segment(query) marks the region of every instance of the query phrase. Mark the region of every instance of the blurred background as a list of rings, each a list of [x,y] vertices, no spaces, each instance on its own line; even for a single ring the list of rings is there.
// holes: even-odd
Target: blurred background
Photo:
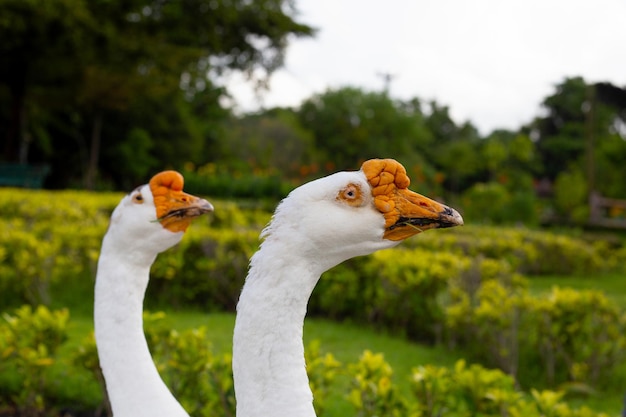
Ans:
[[[0,0],[0,416],[110,416],[93,337],[93,286],[100,246],[111,212],[124,194],[163,169],[177,169],[185,175],[185,190],[211,199],[217,211],[193,224],[181,244],[157,257],[145,301],[145,331],[160,374],[192,416],[235,415],[230,358],[235,306],[253,253],[279,199],[301,183],[340,170],[357,170],[366,158],[395,158],[406,166],[413,190],[445,202],[463,213],[465,227],[420,234],[397,248],[348,261],[325,273],[309,302],[305,332],[308,370],[318,416],[442,416],[607,417],[622,413],[626,376],[626,56],[624,51],[626,4],[621,0],[585,1],[388,0]]]
[[[397,1],[383,7],[374,2],[284,1],[155,1],[0,1],[0,138],[0,185],[19,185],[27,181],[41,187],[113,190],[132,188],[157,170],[174,167],[189,176],[194,191],[219,196],[279,198],[301,182],[338,170],[358,168],[363,160],[374,157],[393,157],[404,163],[418,190],[449,200],[467,196],[470,212],[478,194],[515,202],[522,212],[508,216],[520,222],[559,221],[584,223],[607,208],[589,206],[590,197],[626,198],[623,161],[626,157],[626,126],[625,57],[618,52],[626,31],[616,20],[626,12],[621,1],[606,2],[600,7],[580,2],[512,2],[504,3],[448,1],[435,4]],[[483,216],[496,221],[507,213],[487,213]],[[622,209],[612,204],[613,216]],[[484,207],[474,207],[480,217]],[[537,208],[538,197],[546,204]]]

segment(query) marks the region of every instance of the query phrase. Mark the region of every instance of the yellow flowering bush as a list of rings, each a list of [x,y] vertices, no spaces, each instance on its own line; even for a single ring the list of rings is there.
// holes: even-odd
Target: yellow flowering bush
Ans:
[[[571,381],[596,383],[604,377],[618,364],[626,360],[626,312],[621,310],[602,293],[597,291],[576,291],[571,289],[554,287],[547,297],[534,300],[533,308],[537,323],[537,350],[540,354],[546,374],[546,378],[549,383],[565,379]],[[566,375],[559,375],[560,370]]]
[[[586,407],[573,409],[562,401],[564,393],[547,390],[541,391],[532,389],[530,396],[517,389],[513,378],[499,370],[485,368],[477,364],[467,365],[464,360],[458,360],[453,369],[426,365],[413,369],[411,379],[412,394],[415,401],[411,403],[411,416],[422,417],[434,417],[446,415],[457,416],[548,417],[609,417],[602,413],[596,413]]]
[[[560,234],[523,228],[482,226],[467,225],[461,228],[437,231],[436,233],[425,233],[403,244],[412,247],[421,247],[436,251],[443,251],[466,255],[471,257],[480,256],[508,261],[518,272],[532,275],[549,274],[581,274],[622,268],[626,259],[623,252],[615,249],[603,241],[590,241],[571,235]]]
[[[51,399],[46,396],[46,390],[51,385],[51,381],[46,371],[56,360],[56,350],[67,340],[67,325],[70,312],[66,309],[52,311],[42,305],[34,309],[29,304],[19,308],[12,313],[4,313],[0,322],[0,374],[9,373],[18,377],[17,385],[10,387],[3,387],[0,396],[0,404],[9,404],[16,408],[21,415],[36,415],[46,408]]]
[[[310,387],[313,394],[315,411],[319,415],[323,415],[331,390],[332,385],[338,375],[342,370],[342,364],[336,359],[332,353],[322,353],[320,342],[314,339],[306,348],[305,353],[306,369]]]
[[[419,340],[461,347],[474,359],[510,372],[524,382],[538,378],[556,384],[569,381],[588,383],[602,380],[616,364],[624,362],[625,314],[601,296],[558,291],[545,298],[531,297],[526,288],[528,283],[521,273],[540,274],[592,273],[605,270],[620,271],[626,263],[626,248],[615,241],[588,240],[578,236],[551,233],[520,228],[471,226],[425,233],[408,240],[398,248],[347,261],[324,274],[312,296],[308,308],[310,314],[369,323]],[[110,214],[123,195],[118,193],[61,192],[0,189],[0,305],[7,309],[26,303],[33,305],[65,305],[90,311],[96,266],[101,240],[107,228]],[[153,266],[146,301],[147,307],[201,307],[206,310],[234,310],[248,267],[249,259],[259,246],[259,233],[270,218],[270,210],[257,207],[245,207],[232,202],[214,202],[216,213],[196,220],[178,246],[160,255]],[[520,363],[534,363],[538,365],[520,368]]]
[[[348,398],[350,402],[357,410],[357,416],[362,417],[389,416],[406,416],[406,405],[399,393],[397,387],[392,381],[393,370],[385,360],[383,355],[366,350],[356,363],[349,365],[348,371],[351,377],[351,388]]]
[[[315,397],[315,405],[321,417],[329,407],[330,393],[335,393],[334,399],[343,398],[354,407],[357,416],[425,417],[447,415],[457,416],[578,417],[608,417],[585,407],[573,409],[563,401],[563,392],[531,390],[529,395],[519,390],[514,379],[497,369],[489,369],[476,364],[468,365],[462,359],[452,368],[425,365],[413,369],[410,380],[410,396],[403,395],[393,380],[393,370],[380,353],[364,351],[357,361],[343,368],[331,353],[323,353],[318,342],[308,346],[305,352],[307,371]],[[203,327],[179,332],[169,330],[164,324],[165,313],[145,313],[144,318],[147,339],[156,364],[167,385],[190,414],[200,417],[221,416],[234,416],[235,407],[230,354],[214,354],[206,331]],[[55,399],[46,388],[52,383],[47,369],[58,360],[58,351],[65,341],[69,315],[67,310],[52,311],[42,306],[33,310],[30,306],[23,306],[11,314],[5,314],[0,324],[0,374],[11,371],[21,379],[10,389],[4,386],[0,393],[0,406],[5,410],[13,408],[22,415],[57,415]],[[106,392],[98,364],[95,344],[92,332],[76,350],[73,362],[66,364],[65,378],[76,378],[78,373],[74,366],[85,367],[100,386],[103,400]],[[75,407],[96,406],[91,404],[74,404]]]

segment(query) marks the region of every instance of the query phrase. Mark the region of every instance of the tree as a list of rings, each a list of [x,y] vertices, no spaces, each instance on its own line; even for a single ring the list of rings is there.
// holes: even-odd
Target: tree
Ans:
[[[556,92],[545,99],[542,104],[547,115],[537,118],[533,123],[533,135],[536,139],[537,151],[543,167],[543,174],[552,181],[562,172],[568,169],[572,163],[583,163],[586,147],[586,116],[583,110],[589,106],[589,88],[582,77],[566,78],[566,79],[555,87]]]
[[[220,145],[220,154],[224,160],[239,164],[238,170],[245,166],[246,170],[262,169],[271,172],[279,172],[284,176],[297,177],[302,166],[312,163],[315,159],[312,133],[301,126],[294,112],[282,109],[276,109],[257,115],[250,115],[235,119],[230,123],[223,141]]]
[[[99,146],[107,147],[110,142],[101,138],[108,124],[117,124],[130,114],[132,107],[151,101],[177,101],[177,95],[192,103],[204,102],[204,113],[216,114],[211,108],[219,107],[219,98],[225,92],[214,85],[217,75],[226,71],[244,71],[261,86],[282,62],[289,35],[308,36],[313,33],[311,28],[297,22],[291,17],[295,12],[293,4],[287,0],[265,0],[261,2],[238,0],[223,2],[208,0],[93,0],[0,0],[0,49],[3,59],[0,69],[0,85],[5,85],[10,94],[0,94],[0,98],[9,96],[13,103],[4,116],[12,115],[10,126],[2,133],[8,140],[2,159],[17,160],[17,148],[24,148],[31,131],[28,114],[29,91],[41,88],[43,95],[52,91],[48,81],[53,80],[65,97],[62,107],[40,102],[56,126],[55,135],[69,135],[71,140],[56,140],[55,146],[66,146],[80,142],[82,172],[86,173],[86,183],[92,184],[101,154]],[[146,125],[129,127],[127,132],[136,127],[148,131],[159,115],[154,113]],[[177,124],[186,126],[185,120],[178,119]],[[209,95],[213,102],[203,101]],[[158,144],[150,148],[158,150]]]
[[[93,22],[84,0],[61,0],[53,1],[31,0],[1,0],[0,5],[0,78],[0,88],[5,88],[8,94],[2,95],[8,103],[4,107],[8,110],[2,115],[5,120],[0,125],[6,127],[1,133],[4,137],[3,159],[26,163],[28,147],[37,137],[33,137],[33,130],[28,127],[31,122],[30,117],[41,108],[49,109],[57,107],[76,91],[76,80],[81,77],[79,68],[74,64],[80,53],[82,41]]]
[[[590,118],[590,124],[594,124],[600,103],[600,112],[603,108],[608,109],[608,131],[604,136],[603,140],[593,140],[590,146],[594,160],[589,168],[594,170],[593,175],[596,179],[591,186],[605,196],[616,198],[626,198],[626,184],[623,180],[626,174],[624,163],[626,156],[626,90],[608,83],[598,83],[594,85],[595,91],[592,113],[594,117]]]
[[[426,150],[428,157],[444,178],[446,187],[456,193],[463,191],[474,182],[484,163],[478,158],[479,135],[477,130],[469,121],[459,125],[452,119],[447,106],[443,106],[431,100],[428,114],[425,119],[426,125],[434,139],[432,144]]]
[[[589,209],[587,203],[588,190],[587,189],[587,182],[581,169],[575,166],[570,169],[562,172],[557,177],[555,183],[555,196],[554,200],[555,206],[560,215],[564,217],[567,221],[572,221],[583,225],[587,220],[589,216]]]
[[[428,164],[423,156],[431,140],[430,132],[426,128],[418,99],[407,102],[393,101],[386,93],[368,92],[352,87],[345,87],[334,90],[330,90],[312,97],[304,102],[298,112],[299,120],[305,128],[313,132],[316,147],[323,161],[330,162],[334,169],[352,169],[366,159],[378,157],[392,157],[401,161],[407,166]]]

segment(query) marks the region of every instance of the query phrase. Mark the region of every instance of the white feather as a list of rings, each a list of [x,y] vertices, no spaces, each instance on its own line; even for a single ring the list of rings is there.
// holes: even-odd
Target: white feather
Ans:
[[[238,303],[233,348],[233,366],[238,417],[315,417],[305,365],[303,341],[303,326],[308,300],[322,273],[347,259],[394,246],[399,243],[383,239],[385,221],[381,213],[374,207],[369,184],[363,173],[359,172],[341,172],[306,184],[293,191],[279,206],[270,224],[263,233],[264,240],[259,250],[252,258],[249,272]],[[350,206],[336,198],[348,184],[355,184],[363,190],[363,202],[359,207]]]
[[[162,380],[152,360],[144,334],[142,314],[144,293],[148,284],[150,267],[158,254],[178,243],[183,236],[183,232],[173,233],[162,227],[156,220],[156,212],[150,189],[147,184],[124,198],[113,212],[109,228],[103,240],[95,286],[94,323],[99,357],[114,417],[189,417],[186,412],[173,396]],[[144,199],[142,204],[133,203],[132,196],[139,191]]]

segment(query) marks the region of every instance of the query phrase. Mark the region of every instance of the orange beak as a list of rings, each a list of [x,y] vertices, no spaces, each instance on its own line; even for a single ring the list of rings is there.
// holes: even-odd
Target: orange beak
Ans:
[[[393,223],[386,227],[383,237],[386,239],[395,241],[402,240],[429,229],[453,227],[459,225],[463,225],[463,220],[460,214],[455,210],[426,197],[407,189],[397,189],[393,198],[395,202],[395,208],[397,212],[397,218]]]
[[[173,232],[184,232],[190,224],[193,219],[209,212],[213,211],[213,207],[207,200],[182,192],[184,180],[181,174],[175,171],[164,171],[154,176],[149,183],[150,188],[153,195],[157,218],[163,227]]]
[[[426,197],[409,190],[410,181],[403,166],[395,160],[389,159],[374,159],[367,161],[362,165],[362,169],[371,187],[375,206],[383,215],[385,219],[385,231],[383,237],[388,240],[399,241],[429,229],[450,227],[463,225],[463,220],[460,214],[455,210]]]

